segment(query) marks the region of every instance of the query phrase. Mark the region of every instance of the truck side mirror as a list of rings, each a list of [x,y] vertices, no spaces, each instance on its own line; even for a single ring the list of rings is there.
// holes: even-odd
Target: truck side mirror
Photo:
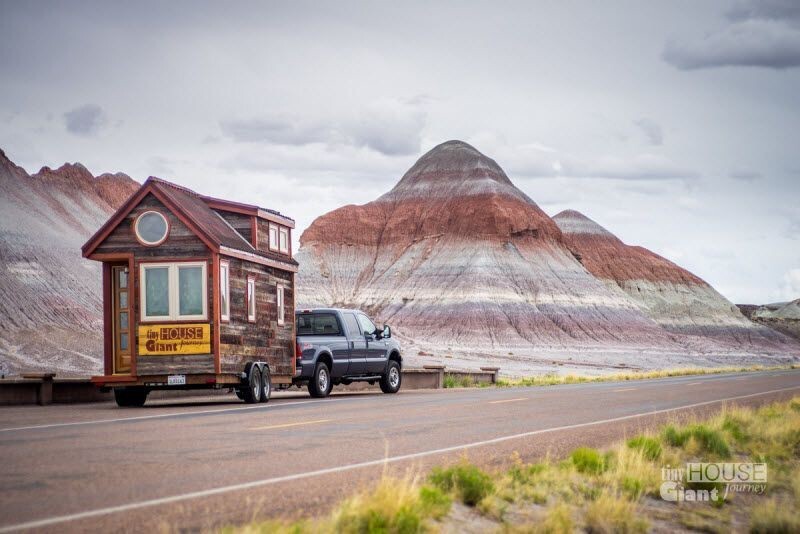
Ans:
[[[391,329],[388,325],[384,324],[382,337],[385,338],[391,338]]]

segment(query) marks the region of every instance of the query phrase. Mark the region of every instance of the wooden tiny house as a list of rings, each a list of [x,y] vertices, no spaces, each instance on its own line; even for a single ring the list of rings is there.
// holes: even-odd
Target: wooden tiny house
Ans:
[[[268,400],[271,385],[290,385],[295,372],[294,325],[294,286],[297,263],[292,257],[291,234],[295,221],[275,211],[204,196],[172,183],[151,177],[82,248],[83,256],[103,263],[104,339],[104,376],[92,377],[97,386],[114,388],[120,405],[142,405],[149,390],[164,388],[233,388],[247,401]]]

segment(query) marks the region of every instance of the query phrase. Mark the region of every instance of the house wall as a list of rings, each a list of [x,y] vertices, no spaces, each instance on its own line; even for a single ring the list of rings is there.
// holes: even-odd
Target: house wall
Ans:
[[[258,241],[258,250],[276,255],[276,257],[290,258],[292,254],[292,230],[287,227],[261,219],[257,219],[256,225]],[[289,253],[288,255],[275,250],[270,250],[269,245],[269,225],[271,224],[285,228],[289,231],[289,238],[288,242],[289,248]]]
[[[295,366],[294,355],[294,290],[292,273],[237,259],[221,256],[221,259],[228,261],[230,266],[230,321],[221,323],[220,328],[220,366],[223,373],[242,372],[247,361],[259,360],[268,362],[273,375],[293,375]],[[248,276],[255,276],[256,321],[252,323],[247,320],[246,287]],[[277,324],[277,292],[276,287],[280,283],[284,288],[285,323],[282,327]]]
[[[140,283],[139,276],[141,262],[155,261],[205,260],[207,262],[208,312],[208,320],[181,321],[181,323],[198,323],[207,322],[211,324],[211,340],[214,336],[213,308],[214,310],[211,252],[199,238],[152,194],[148,194],[109,235],[95,250],[95,254],[132,254],[134,263],[133,276],[129,277],[132,284],[130,295],[132,305],[131,326],[131,341],[133,366],[136,375],[141,376],[172,373],[189,374],[215,373],[214,354],[170,356],[139,356],[138,339],[138,330],[140,315]],[[170,225],[169,235],[163,243],[154,247],[145,246],[137,240],[133,226],[135,219],[142,213],[149,210],[157,210],[166,217]],[[156,324],[174,324],[176,322],[160,321]],[[114,370],[106,368],[106,374],[111,374]]]
[[[219,210],[214,210],[220,215],[240,234],[247,240],[252,243],[252,222],[253,216]]]

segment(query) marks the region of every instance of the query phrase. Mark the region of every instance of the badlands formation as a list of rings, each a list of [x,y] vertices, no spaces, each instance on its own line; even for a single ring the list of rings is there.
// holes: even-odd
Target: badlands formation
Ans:
[[[342,306],[363,308],[391,326],[405,343],[412,363],[441,362],[456,366],[500,365],[506,373],[527,373],[556,365],[571,366],[652,368],[685,365],[717,365],[792,361],[800,355],[800,345],[786,337],[748,321],[735,307],[699,278],[647,250],[628,246],[576,211],[561,213],[554,221],[513,184],[497,163],[466,143],[449,140],[422,156],[390,192],[365,205],[343,207],[317,218],[303,234],[299,251],[298,306]]]
[[[80,247],[130,195],[138,188],[138,184],[125,174],[105,174],[95,177],[81,164],[66,164],[55,170],[45,167],[32,176],[11,161],[0,150],[0,292],[0,374],[40,370],[54,371],[60,374],[83,374],[100,371],[102,354],[102,307],[99,263],[82,259]]]

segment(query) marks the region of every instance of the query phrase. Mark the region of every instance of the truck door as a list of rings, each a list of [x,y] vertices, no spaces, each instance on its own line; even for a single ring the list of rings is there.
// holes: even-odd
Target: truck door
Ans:
[[[343,312],[343,316],[345,325],[347,332],[347,338],[350,345],[348,375],[364,374],[366,371],[366,359],[367,343],[365,338],[359,328],[359,324],[354,313]]]
[[[366,315],[359,313],[357,317],[361,330],[365,333],[363,337],[366,341],[366,371],[370,374],[382,374],[385,370],[387,357],[386,354],[386,341],[383,339],[377,339],[375,335],[376,328],[374,324]]]

